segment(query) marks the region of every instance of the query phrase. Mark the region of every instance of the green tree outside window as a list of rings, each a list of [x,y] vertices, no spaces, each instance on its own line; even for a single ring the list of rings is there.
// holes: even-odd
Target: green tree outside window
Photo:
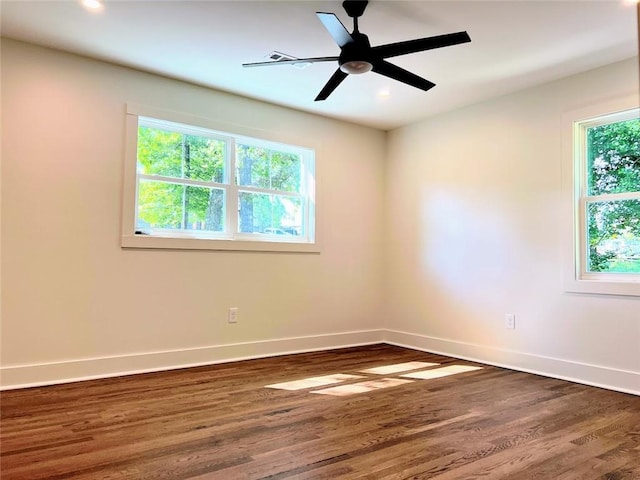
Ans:
[[[607,199],[607,195],[640,192],[640,118],[587,128],[587,195],[597,199],[591,200],[587,199],[588,272],[600,272],[640,273],[640,199]]]

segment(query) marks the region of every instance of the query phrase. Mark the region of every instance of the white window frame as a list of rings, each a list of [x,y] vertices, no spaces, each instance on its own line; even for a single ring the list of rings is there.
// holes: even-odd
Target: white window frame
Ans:
[[[127,104],[125,149],[122,227],[121,246],[127,248],[252,251],[316,253],[320,251],[315,225],[315,153],[313,148],[297,146],[277,140],[267,139],[264,131],[255,132],[251,129],[221,124],[212,120],[181,113],[162,110],[151,107]],[[137,150],[138,128],[140,124],[162,128],[169,128],[173,131],[215,139],[226,143],[225,176],[223,183],[194,181],[183,179],[178,183],[223,189],[225,193],[225,232],[216,232],[153,229],[152,233],[136,233],[137,199],[137,187],[140,179],[164,179],[156,176],[148,176],[137,172]],[[286,192],[237,185],[235,178],[235,147],[237,143],[263,147],[267,149],[300,154],[303,165],[303,193]],[[287,236],[237,232],[238,213],[237,200],[239,191],[283,195],[304,198],[305,210],[303,214],[305,221],[303,236]],[[239,133],[226,133],[231,129]]]
[[[629,95],[564,114],[563,155],[563,187],[567,201],[567,232],[566,251],[564,263],[564,282],[565,290],[571,292],[615,295],[640,296],[640,275],[627,273],[591,272],[586,271],[588,250],[586,206],[589,201],[598,200],[616,200],[639,199],[640,194],[634,193],[611,194],[595,196],[588,196],[587,179],[586,130],[590,127],[637,118],[639,114],[637,95]]]

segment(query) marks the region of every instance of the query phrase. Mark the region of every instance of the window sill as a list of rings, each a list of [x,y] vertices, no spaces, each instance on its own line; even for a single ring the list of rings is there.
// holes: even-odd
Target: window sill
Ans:
[[[225,240],[217,239],[187,238],[163,237],[144,235],[134,235],[122,235],[121,246],[125,248],[183,250],[237,251],[242,252],[265,252],[288,253],[320,253],[320,246],[316,243],[280,242],[264,241]]]
[[[573,293],[581,293],[624,296],[640,296],[640,281],[636,279],[625,279],[620,281],[595,279],[576,279],[572,278],[565,281],[565,291]]]

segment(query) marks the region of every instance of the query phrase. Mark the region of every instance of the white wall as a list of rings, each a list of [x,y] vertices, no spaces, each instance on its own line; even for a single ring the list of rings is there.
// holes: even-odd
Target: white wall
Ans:
[[[562,190],[562,133],[564,113],[609,98],[638,92],[638,59],[631,60],[452,112],[391,132],[388,138],[387,188],[386,286],[388,339],[393,342],[456,355],[640,393],[640,298],[575,294],[564,292],[562,278],[567,218],[563,206],[567,199]],[[516,330],[504,329],[504,313],[516,313]]]
[[[381,221],[385,134],[376,130],[335,121],[92,60],[4,39],[2,43],[2,347],[2,385],[17,385],[149,369],[312,348],[323,348],[380,340],[382,267]],[[214,119],[265,131],[266,136],[285,133],[300,144],[317,148],[318,208],[317,229],[322,242],[321,254],[294,254],[127,250],[120,248],[122,175],[124,144],[125,105],[127,101]],[[227,308],[239,306],[239,322],[235,326],[226,324]]]

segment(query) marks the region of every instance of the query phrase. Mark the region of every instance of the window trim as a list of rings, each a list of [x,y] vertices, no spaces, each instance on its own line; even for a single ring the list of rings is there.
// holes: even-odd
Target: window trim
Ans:
[[[212,233],[210,238],[202,232],[168,231],[166,237],[159,232],[153,235],[135,234],[135,221],[137,205],[137,153],[138,121],[139,117],[174,124],[179,128],[185,127],[189,132],[225,141],[233,148],[228,149],[226,175],[232,174],[235,161],[235,142],[245,141],[255,143],[276,144],[285,148],[300,143],[271,132],[226,124],[209,119],[172,111],[134,104],[126,104],[125,138],[125,152],[124,156],[121,246],[125,248],[242,251],[305,253],[320,253],[320,244],[318,240],[315,182],[310,186],[311,190],[308,194],[310,199],[306,206],[308,210],[304,215],[312,215],[308,235],[311,241],[301,240],[284,241],[274,236],[236,233],[233,237]],[[237,228],[237,217],[233,201],[227,201],[225,215],[229,223],[227,228]],[[230,198],[245,187],[235,185],[231,178],[224,178],[229,183],[223,184]],[[309,150],[311,156],[309,160],[315,166],[315,156],[316,148],[305,146],[298,149]],[[233,134],[220,133],[229,131],[238,132]],[[247,187],[251,191],[258,189]],[[317,178],[317,170],[313,177]],[[229,139],[236,140],[229,143]]]
[[[640,275],[620,273],[598,273],[586,271],[587,254],[586,241],[586,208],[588,201],[600,196],[587,196],[586,153],[585,133],[588,127],[609,123],[614,117],[616,121],[632,118],[637,118],[639,101],[635,93],[568,112],[563,115],[563,188],[566,205],[563,216],[565,225],[565,251],[563,264],[563,276],[564,290],[570,292],[630,296],[640,296]],[[606,195],[609,200],[616,200],[628,198],[628,193]]]

